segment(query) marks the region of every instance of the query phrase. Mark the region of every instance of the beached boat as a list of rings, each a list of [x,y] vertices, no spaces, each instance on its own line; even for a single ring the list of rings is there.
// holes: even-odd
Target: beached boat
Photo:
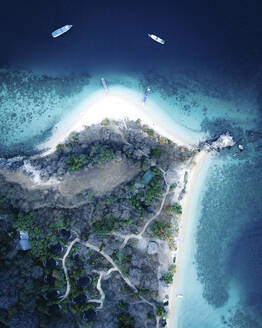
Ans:
[[[108,88],[108,87],[104,78],[102,76],[101,81],[103,86],[106,93],[109,91]]]
[[[165,44],[165,41],[157,36],[152,34],[149,34],[147,35],[155,41],[162,44]]]
[[[142,105],[144,105],[147,100],[149,93],[151,90],[152,89],[148,88],[147,89],[145,93],[145,95],[143,99]]]
[[[53,39],[54,38],[55,38],[63,34],[71,29],[73,25],[66,25],[52,32]]]
[[[179,298],[183,298],[184,297],[183,294],[177,294],[176,297]]]

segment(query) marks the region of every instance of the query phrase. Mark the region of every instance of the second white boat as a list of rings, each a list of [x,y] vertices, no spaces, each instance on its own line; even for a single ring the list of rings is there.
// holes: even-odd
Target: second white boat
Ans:
[[[155,41],[159,43],[164,45],[165,44],[165,40],[164,40],[153,34],[149,34],[147,35]]]
[[[65,33],[71,29],[73,25],[66,25],[58,29],[53,32],[52,33],[53,38],[55,38]]]

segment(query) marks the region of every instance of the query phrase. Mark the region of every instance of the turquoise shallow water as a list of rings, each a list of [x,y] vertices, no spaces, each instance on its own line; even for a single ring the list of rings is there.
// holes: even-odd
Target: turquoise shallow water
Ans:
[[[245,151],[240,153],[236,147],[213,156],[199,180],[191,210],[190,219],[183,264],[183,276],[181,284],[181,292],[184,296],[176,310],[176,328],[220,328],[224,327],[241,328],[256,328],[262,326],[261,310],[262,289],[257,287],[262,285],[262,264],[261,227],[262,206],[260,201],[262,192],[260,184],[262,173],[260,168],[262,141],[258,97],[250,87],[244,94],[242,85],[235,85],[215,75],[192,74],[187,69],[172,73],[165,72],[152,72],[125,75],[108,73],[105,77],[109,86],[122,90],[129,90],[129,97],[142,97],[146,87],[150,86],[152,90],[147,106],[169,127],[179,135],[191,138],[194,144],[208,136],[219,135],[228,131],[233,135],[234,139],[244,145]],[[36,146],[55,133],[56,128],[68,122],[82,102],[91,99],[93,93],[101,89],[100,75],[87,76],[68,75],[48,76],[35,73],[7,71],[2,70],[0,74],[1,84],[0,127],[3,132],[0,137],[1,154],[10,156],[26,152],[34,152]],[[232,157],[236,151],[238,156]]]

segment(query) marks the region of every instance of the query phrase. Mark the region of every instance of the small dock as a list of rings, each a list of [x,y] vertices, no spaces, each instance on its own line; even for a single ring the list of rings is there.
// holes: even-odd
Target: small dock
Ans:
[[[149,87],[148,87],[145,93],[145,95],[142,102],[142,105],[144,105],[147,100],[149,94],[151,90]]]
[[[102,76],[101,81],[103,86],[106,93],[110,92],[109,91],[107,84],[104,78]]]

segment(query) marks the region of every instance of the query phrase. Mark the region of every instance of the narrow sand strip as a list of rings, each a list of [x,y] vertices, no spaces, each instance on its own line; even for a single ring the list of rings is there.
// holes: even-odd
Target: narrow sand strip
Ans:
[[[183,256],[185,245],[185,238],[189,217],[190,207],[193,193],[196,192],[197,181],[200,174],[204,166],[210,155],[211,154],[204,151],[198,154],[195,160],[196,164],[192,168],[189,173],[188,179],[187,190],[186,194],[184,198],[181,203],[183,209],[183,213],[180,219],[179,239],[179,243],[176,256],[176,272],[173,283],[170,288],[169,295],[169,307],[168,311],[169,313],[167,323],[167,328],[175,328],[175,310],[176,302],[180,300],[175,297],[178,293],[179,289],[179,284],[181,281],[181,276],[182,272],[181,265],[183,260]]]
[[[84,127],[93,124],[99,123],[106,118],[114,120],[123,120],[127,119],[134,120],[141,119],[141,124],[146,124],[162,136],[166,137],[179,145],[191,147],[188,141],[181,137],[176,136],[173,132],[168,130],[165,126],[164,122],[159,122],[154,116],[154,112],[145,106],[129,99],[119,92],[111,92],[105,95],[98,95],[92,102],[88,101],[81,105],[79,112],[71,121],[72,122],[65,123],[64,127],[60,128],[48,141],[38,146],[39,149],[43,149],[50,148],[44,155],[48,154],[54,151],[57,144],[64,142],[71,132],[78,132],[84,129]]]

